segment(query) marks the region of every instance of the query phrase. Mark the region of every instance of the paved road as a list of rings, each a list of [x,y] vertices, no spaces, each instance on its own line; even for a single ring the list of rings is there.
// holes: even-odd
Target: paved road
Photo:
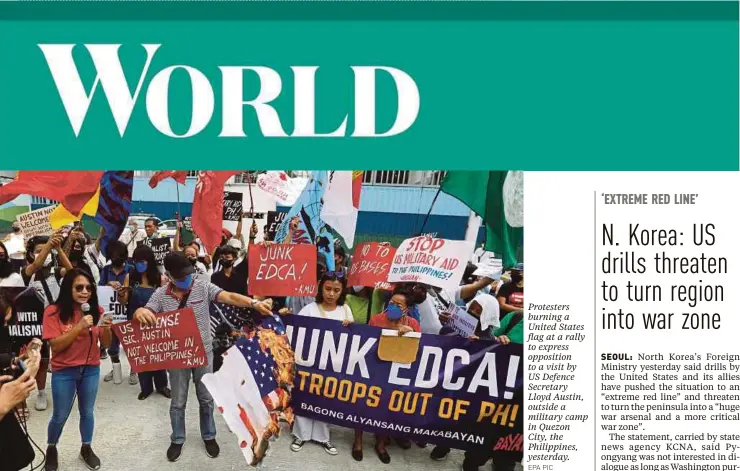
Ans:
[[[178,469],[198,471],[245,470],[250,469],[238,448],[235,437],[228,429],[220,415],[215,413],[221,454],[217,459],[210,459],[205,453],[198,426],[198,409],[195,393],[191,385],[186,420],[188,440],[178,463],[169,463],[164,455],[170,442],[169,400],[156,394],[143,401],[138,400],[139,387],[129,385],[125,376],[123,384],[102,383],[102,376],[110,370],[110,362],[106,359],[101,367],[101,382],[96,405],[94,449],[102,461],[102,469],[118,471],[140,471]],[[321,447],[308,444],[297,454],[289,449],[291,440],[288,429],[284,427],[281,437],[271,445],[268,455],[260,467],[265,470],[295,470],[303,468],[307,471],[315,469],[361,471],[400,468],[429,471],[461,469],[463,454],[459,451],[453,451],[444,462],[436,462],[429,459],[430,446],[425,449],[415,447],[405,451],[395,446],[388,448],[393,461],[386,466],[378,460],[373,450],[373,437],[368,433],[365,438],[365,456],[362,462],[355,462],[350,455],[354,431],[336,427],[332,429],[332,441],[339,450],[339,456],[329,456]],[[70,416],[59,444],[60,471],[87,470],[79,458],[79,416],[75,408]],[[31,417],[28,423],[30,436],[45,450],[46,430],[51,410],[40,412],[34,410],[35,392],[29,400]],[[129,370],[126,360],[122,357],[124,375]],[[490,464],[482,469],[490,470]]]

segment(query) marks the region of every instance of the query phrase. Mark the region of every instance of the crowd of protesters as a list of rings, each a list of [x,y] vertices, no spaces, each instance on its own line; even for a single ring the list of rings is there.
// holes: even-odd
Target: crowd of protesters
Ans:
[[[185,409],[190,381],[194,381],[200,414],[200,429],[206,454],[215,459],[219,454],[214,417],[214,402],[200,378],[220,367],[220,356],[229,346],[232,329],[248,329],[257,324],[260,316],[276,313],[325,318],[346,324],[359,323],[406,332],[441,335],[455,335],[449,324],[452,311],[462,306],[479,321],[472,339],[503,343],[523,343],[523,265],[519,264],[500,276],[479,278],[473,275],[477,265],[470,263],[459,287],[453,291],[416,283],[396,285],[392,292],[360,286],[347,286],[347,268],[351,262],[340,246],[335,247],[335,268],[330,272],[320,260],[318,268],[318,292],[315,297],[261,298],[248,296],[247,248],[257,240],[258,227],[252,223],[245,241],[241,220],[234,235],[224,228],[220,246],[208,255],[197,237],[184,245],[179,229],[162,265],[158,265],[148,242],[157,238],[155,219],[147,220],[142,231],[133,221],[118,241],[108,244],[105,255],[80,225],[24,240],[25,256],[21,259],[12,257],[0,242],[0,287],[27,287],[44,306],[43,334],[36,376],[36,411],[45,411],[49,405],[46,387],[47,373],[51,372],[52,412],[49,418],[45,471],[56,471],[60,465],[56,448],[76,397],[80,410],[81,458],[90,469],[99,469],[102,463],[92,448],[95,400],[98,393],[101,362],[110,359],[110,368],[102,381],[120,385],[125,377],[121,365],[121,345],[98,303],[96,286],[111,286],[126,307],[127,317],[143,324],[153,324],[155,314],[188,307],[193,309],[208,357],[208,365],[190,370],[157,371],[137,374],[128,372],[128,384],[139,386],[138,400],[145,400],[155,392],[170,399],[171,444],[164,455],[172,463],[180,458],[185,441]],[[299,453],[308,442],[318,444],[330,455],[338,454],[326,423],[297,416],[289,449]],[[381,463],[391,463],[390,436],[375,436],[374,451]],[[463,471],[476,470],[492,457],[466,453]],[[354,460],[363,461],[363,433],[357,429],[351,453]],[[515,462],[492,454],[496,471],[512,471]],[[0,302],[5,326],[13,322],[9,303],[0,297]],[[431,450],[430,459],[443,461],[451,450],[438,446]],[[17,349],[5,334],[0,337],[0,352]],[[247,311],[248,315],[230,316],[224,306],[235,306]],[[15,408],[25,419],[30,414],[24,397]],[[393,440],[402,450],[414,446],[408,439]],[[8,237],[23,237],[18,225]],[[290,221],[291,235],[298,222]],[[266,236],[262,244],[272,244]]]

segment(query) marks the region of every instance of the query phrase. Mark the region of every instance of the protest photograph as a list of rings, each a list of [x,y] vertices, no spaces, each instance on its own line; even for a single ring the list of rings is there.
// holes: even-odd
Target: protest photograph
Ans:
[[[0,352],[9,371],[30,357],[38,362],[35,380],[9,408],[16,440],[35,446],[1,449],[34,469],[98,469],[135,470],[177,462],[191,469],[295,468],[306,464],[327,469],[368,469],[404,465],[415,469],[520,470],[524,446],[523,192],[520,171],[137,171],[6,171],[0,191],[0,214],[14,215],[0,221],[0,306],[3,317]]]

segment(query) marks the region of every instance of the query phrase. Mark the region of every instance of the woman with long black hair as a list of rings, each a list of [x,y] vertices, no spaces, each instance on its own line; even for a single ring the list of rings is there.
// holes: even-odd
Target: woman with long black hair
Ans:
[[[44,340],[48,341],[51,348],[53,414],[48,427],[48,446],[46,454],[46,471],[56,471],[58,467],[58,455],[56,446],[77,397],[80,414],[80,429],[82,445],[80,456],[89,468],[95,470],[100,468],[100,461],[91,448],[94,428],[94,407],[98,389],[100,374],[99,347],[109,347],[112,337],[111,318],[107,316],[97,325],[103,311],[99,306],[95,281],[91,274],[78,269],[71,269],[64,275],[56,302],[47,307],[44,313],[43,328]]]
[[[124,282],[124,294],[121,301],[127,304],[127,316],[130,321],[135,311],[140,308],[146,306],[155,290],[166,283],[166,277],[160,274],[153,252],[150,247],[142,244],[133,251],[133,258],[135,269],[126,275]],[[138,375],[141,392],[138,396],[138,400],[143,400],[150,396],[155,390],[166,398],[171,398],[171,391],[168,387],[168,379],[166,370],[140,373]]]
[[[28,240],[26,247],[26,258],[27,264],[21,272],[25,285],[33,289],[45,309],[57,300],[60,290],[60,270],[73,268],[61,247],[62,239],[61,230],[57,230],[51,237],[45,236],[35,236]],[[48,409],[48,400],[46,390],[47,373],[50,355],[48,342],[43,342],[41,349],[41,364],[36,378],[38,390],[38,394],[35,403],[35,410],[42,411]],[[59,267],[56,267],[53,254],[56,250]]]
[[[318,290],[315,302],[308,305],[301,310],[297,315],[338,321],[347,326],[353,322],[353,314],[349,306],[345,304],[346,292],[346,278],[343,272],[334,272],[328,271],[321,276],[318,286]],[[294,436],[291,446],[292,451],[297,452],[301,450],[306,442],[312,441],[321,445],[326,452],[331,455],[337,455],[338,451],[330,440],[330,432],[327,424],[320,421],[296,415],[292,431]]]

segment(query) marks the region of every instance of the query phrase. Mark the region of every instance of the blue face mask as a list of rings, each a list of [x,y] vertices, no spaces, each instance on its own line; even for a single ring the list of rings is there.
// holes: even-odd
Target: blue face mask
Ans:
[[[400,307],[394,304],[389,304],[386,310],[386,314],[389,320],[396,321],[402,318],[404,314]]]
[[[177,288],[184,290],[186,290],[190,288],[192,283],[192,279],[193,275],[192,274],[188,274],[184,279],[180,280],[173,280],[174,283]]]
[[[147,262],[135,262],[135,267],[138,273],[142,273],[146,272],[148,266]]]
[[[491,286],[490,284],[486,286],[480,291],[485,294],[490,294],[491,290]]]

